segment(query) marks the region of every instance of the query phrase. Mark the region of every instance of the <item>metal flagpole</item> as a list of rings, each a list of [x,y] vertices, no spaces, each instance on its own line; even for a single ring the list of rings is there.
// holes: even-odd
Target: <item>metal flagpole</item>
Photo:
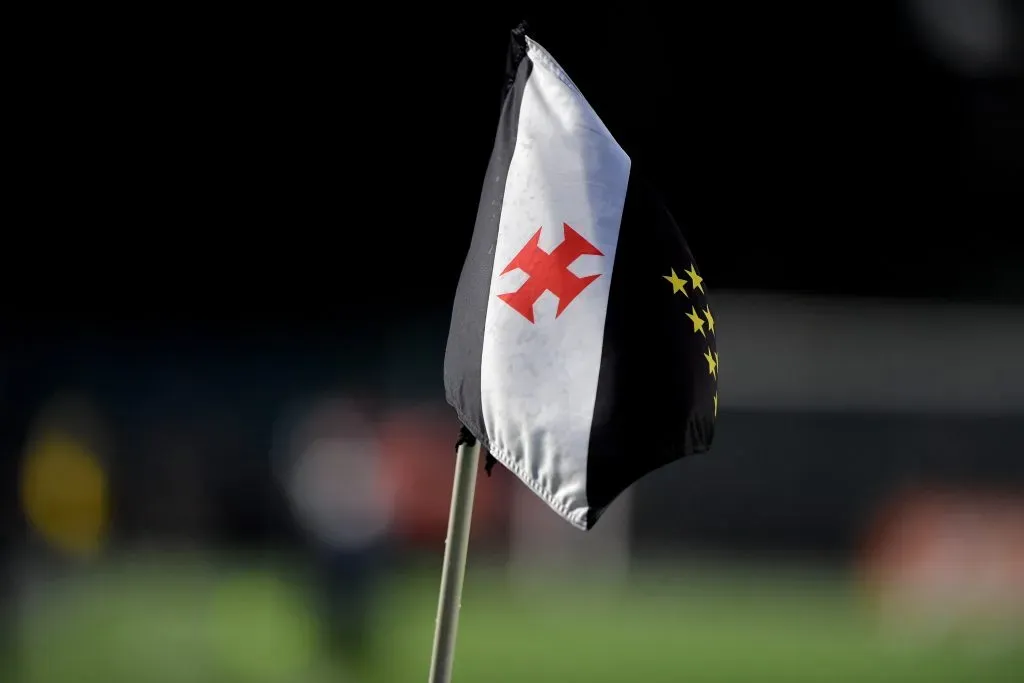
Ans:
[[[455,473],[443,564],[429,683],[450,683],[454,658],[454,650],[466,563],[480,448],[479,443],[463,428],[457,450]]]

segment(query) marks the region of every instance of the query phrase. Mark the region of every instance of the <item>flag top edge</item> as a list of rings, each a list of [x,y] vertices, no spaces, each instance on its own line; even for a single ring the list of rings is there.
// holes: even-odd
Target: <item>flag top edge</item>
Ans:
[[[605,135],[625,153],[623,149],[602,119],[567,73],[547,50],[535,40],[524,34],[527,56],[536,67],[542,68],[550,73],[569,89],[572,94],[593,114],[596,121],[601,127],[600,132]]]

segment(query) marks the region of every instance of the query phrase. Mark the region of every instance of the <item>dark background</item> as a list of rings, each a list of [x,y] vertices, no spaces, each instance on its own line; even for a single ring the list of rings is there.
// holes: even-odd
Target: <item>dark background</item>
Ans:
[[[117,543],[197,541],[212,548],[300,545],[267,453],[272,451],[282,405],[331,390],[352,393],[376,419],[415,403],[442,403],[441,367],[447,323],[496,126],[508,33],[521,18],[567,71],[631,157],[664,194],[714,292],[781,293],[845,300],[960,302],[971,306],[1024,304],[1024,259],[1018,246],[1024,178],[1023,3],[1006,1],[995,22],[1000,48],[966,14],[937,29],[919,11],[942,3],[916,2],[763,4],[547,3],[438,8],[358,5],[318,12],[257,6],[234,10],[57,10],[18,21],[7,103],[12,162],[0,286],[0,461],[4,492],[4,600],[19,593],[21,558],[39,559],[19,507],[20,460],[29,429],[56,392],[82,392],[98,405],[114,436],[110,455]],[[761,411],[723,401],[722,456],[686,465],[641,486],[631,525],[639,544],[659,552],[672,542],[719,544],[733,551],[801,552],[848,561],[879,501],[907,482],[1020,486],[1020,416],[891,414],[884,400],[868,415]],[[446,436],[431,454],[448,485]],[[970,373],[953,360],[935,366],[939,379]],[[789,333],[812,347],[825,325]],[[985,328],[978,327],[978,355],[985,356]]]
[[[15,483],[18,451],[30,422],[53,392],[67,386],[101,391],[127,426],[140,394],[157,397],[184,416],[205,413],[258,422],[234,448],[241,462],[266,452],[274,412],[288,392],[339,383],[385,406],[393,394],[438,401],[444,335],[495,127],[509,29],[521,18],[561,62],[635,161],[660,186],[715,289],[1009,304],[1024,302],[1024,263],[1015,242],[1021,221],[1022,103],[1020,41],[1000,51],[959,52],[926,31],[912,3],[818,6],[629,6],[523,6],[498,10],[364,10],[319,15],[253,11],[205,16],[86,14],[29,21],[16,77],[24,89],[10,107],[25,125],[16,135],[22,154],[12,188],[19,208],[9,230],[2,280],[5,463]],[[236,493],[229,477],[207,463],[202,469],[229,495],[220,503],[227,539],[285,525],[283,516]],[[1020,3],[1011,3],[1000,21],[1008,37],[1020,35]],[[257,467],[250,493],[263,501],[276,485]],[[18,517],[11,488],[9,520]]]
[[[403,311],[448,308],[464,253],[496,120],[507,32],[522,17],[562,63],[636,162],[653,177],[684,226],[703,267],[721,288],[754,287],[826,294],[1020,300],[1022,289],[1014,231],[1020,224],[1022,93],[1019,62],[1006,55],[990,69],[966,75],[932,49],[904,3],[759,5],[556,5],[428,12],[407,8],[384,16],[374,8],[320,15],[253,11],[198,19],[167,15],[49,23],[24,63],[32,67],[28,91],[13,107],[35,125],[21,137],[30,149],[17,183],[28,185],[31,209],[14,240],[51,286],[4,288],[17,315],[96,331],[117,321],[122,331],[201,320],[228,331],[239,322],[316,321],[334,327],[396,319]]]

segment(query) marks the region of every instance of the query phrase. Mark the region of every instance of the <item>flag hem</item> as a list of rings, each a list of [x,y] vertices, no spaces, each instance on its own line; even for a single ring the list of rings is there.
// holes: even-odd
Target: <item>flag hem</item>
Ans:
[[[476,433],[468,424],[461,411],[456,406],[455,411],[459,419],[489,453],[515,475],[532,491],[546,503],[567,522],[576,528],[585,531],[589,530],[587,523],[588,516],[587,509],[583,510],[582,519],[575,515],[565,506],[557,501],[535,480],[525,472],[515,459],[501,449],[496,449],[485,436]]]

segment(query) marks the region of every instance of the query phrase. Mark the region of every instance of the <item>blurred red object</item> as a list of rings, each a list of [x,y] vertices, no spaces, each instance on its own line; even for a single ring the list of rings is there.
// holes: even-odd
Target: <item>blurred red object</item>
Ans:
[[[455,463],[455,445],[460,425],[451,411],[431,406],[394,409],[382,422],[380,431],[382,455],[395,487],[395,534],[410,542],[427,543],[434,547],[446,535]],[[499,476],[497,466],[492,477],[486,477],[481,457],[474,502],[472,537],[479,538],[491,535],[503,524],[507,522],[507,478]]]
[[[902,617],[915,616],[930,618],[938,615],[956,620],[994,620],[1020,623],[1024,618],[1024,495],[997,493],[950,491],[905,493],[883,508],[868,536],[862,566],[869,590],[884,612]]]

